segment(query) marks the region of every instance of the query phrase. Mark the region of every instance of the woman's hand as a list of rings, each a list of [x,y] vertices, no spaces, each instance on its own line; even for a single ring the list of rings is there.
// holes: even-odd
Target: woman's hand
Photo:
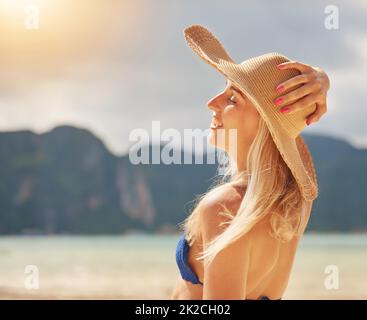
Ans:
[[[290,108],[286,112],[292,112],[306,106],[316,104],[317,106],[316,110],[308,116],[306,121],[307,125],[319,121],[322,115],[326,113],[327,109],[327,91],[329,90],[330,84],[329,79],[325,72],[320,68],[294,61],[291,61],[282,63],[277,66],[280,70],[295,68],[302,73],[278,85],[275,90],[280,93],[299,84],[304,84],[296,89],[291,91],[285,95],[279,97],[273,102],[278,106],[282,106],[281,112],[284,107]]]

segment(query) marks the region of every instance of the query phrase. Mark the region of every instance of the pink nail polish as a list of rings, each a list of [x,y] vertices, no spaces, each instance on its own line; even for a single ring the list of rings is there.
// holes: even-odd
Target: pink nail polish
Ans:
[[[280,97],[276,99],[275,102],[276,105],[280,105],[283,101],[283,99],[284,98]]]
[[[282,114],[283,113],[286,113],[290,111],[290,108],[289,107],[285,107],[281,109]]]
[[[280,85],[276,87],[276,91],[278,92],[282,92],[284,90],[284,86],[282,85]]]

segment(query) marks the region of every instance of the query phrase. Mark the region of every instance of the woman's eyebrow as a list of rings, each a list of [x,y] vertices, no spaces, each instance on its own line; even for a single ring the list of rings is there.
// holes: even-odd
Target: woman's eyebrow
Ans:
[[[229,89],[231,89],[239,93],[241,93],[241,91],[236,88],[232,85],[231,85]]]

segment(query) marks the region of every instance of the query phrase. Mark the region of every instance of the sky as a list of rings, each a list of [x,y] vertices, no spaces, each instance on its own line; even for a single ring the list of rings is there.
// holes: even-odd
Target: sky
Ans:
[[[281,0],[277,1],[205,0],[154,0],[0,0],[0,131],[30,129],[38,133],[49,131],[55,126],[67,124],[88,129],[102,139],[110,150],[117,155],[125,154],[133,143],[129,138],[131,131],[142,128],[151,133],[152,121],[160,120],[161,130],[173,128],[183,133],[184,129],[208,129],[212,115],[206,105],[207,101],[225,87],[225,79],[213,68],[201,61],[188,47],[183,36],[183,29],[192,24],[202,24],[218,37],[235,60],[240,62],[253,56],[269,52],[281,52],[292,59],[320,67],[329,75],[331,86],[328,95],[328,112],[318,121],[305,129],[304,133],[333,136],[347,141],[358,147],[367,147],[367,97],[365,80],[367,76],[367,1],[361,0],[332,2],[339,10],[339,29],[328,30],[325,26],[325,8],[331,2],[319,0]],[[35,7],[38,11],[38,24],[36,28],[29,28],[29,21],[35,22]]]

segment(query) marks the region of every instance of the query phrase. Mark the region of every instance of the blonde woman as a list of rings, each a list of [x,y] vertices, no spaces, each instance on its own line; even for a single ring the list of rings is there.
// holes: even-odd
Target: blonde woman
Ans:
[[[329,79],[321,69],[290,60],[281,54],[271,53],[248,59],[238,64],[231,58],[217,38],[203,26],[194,25],[185,29],[184,34],[189,45],[200,58],[217,69],[226,79],[226,88],[207,103],[213,113],[209,142],[216,147],[224,150],[228,157],[230,165],[228,172],[221,181],[198,199],[196,207],[183,223],[183,232],[176,249],[176,258],[180,276],[171,299],[281,299],[286,289],[299,242],[308,223],[313,201],[318,195],[317,178],[311,155],[300,133],[307,124],[317,121],[326,111],[326,93],[329,88]],[[235,129],[235,139],[229,133]]]

